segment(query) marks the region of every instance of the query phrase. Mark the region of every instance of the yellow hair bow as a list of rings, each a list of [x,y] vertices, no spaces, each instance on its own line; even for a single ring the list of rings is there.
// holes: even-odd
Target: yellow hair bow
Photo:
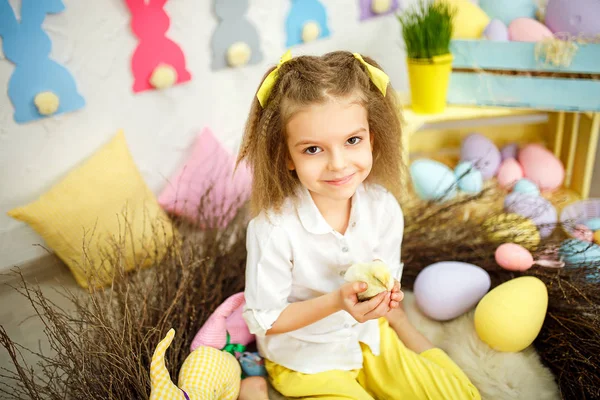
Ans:
[[[281,66],[292,58],[291,50],[288,50],[281,58],[276,68],[267,75],[258,90],[257,95],[260,105],[264,108],[266,105],[275,83],[277,81],[279,74],[279,70]],[[353,53],[354,57],[362,63],[366,68],[371,80],[385,97],[389,81],[388,75],[378,68],[373,66],[365,61],[359,53]]]
[[[279,69],[285,62],[289,61],[292,57],[291,50],[288,50],[281,58],[277,66],[274,70],[269,73],[262,83],[258,90],[257,95],[260,104],[264,108],[270,95],[274,85],[278,77],[279,73],[278,74]]]
[[[378,68],[366,62],[359,53],[353,53],[354,57],[360,61],[367,69],[369,76],[371,80],[381,92],[385,97],[386,95],[387,87],[389,83],[389,79],[388,75]]]

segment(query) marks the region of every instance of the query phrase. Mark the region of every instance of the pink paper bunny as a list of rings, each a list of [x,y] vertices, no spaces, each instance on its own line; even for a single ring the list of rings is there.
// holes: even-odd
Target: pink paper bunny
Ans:
[[[157,67],[164,65],[172,67],[177,73],[176,83],[181,83],[191,80],[191,75],[186,68],[185,57],[180,47],[166,36],[170,23],[169,17],[163,8],[167,0],[148,0],[148,4],[143,0],[125,0],[132,15],[131,27],[134,33],[139,39],[139,43],[132,57],[132,71],[135,78],[133,89],[135,93],[155,88],[150,84],[150,78]]]
[[[242,292],[233,295],[226,299],[213,313],[198,332],[194,338],[191,345],[191,352],[201,346],[207,346],[222,350],[227,344],[227,332],[230,336],[230,343],[239,344],[246,346],[255,340],[255,336],[250,333],[244,319],[243,320],[242,314],[245,303],[244,293]]]

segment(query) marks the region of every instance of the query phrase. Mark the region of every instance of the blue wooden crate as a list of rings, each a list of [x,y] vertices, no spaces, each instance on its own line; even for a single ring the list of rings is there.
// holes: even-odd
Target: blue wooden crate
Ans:
[[[451,50],[454,56],[452,73],[447,98],[449,104],[460,105],[480,105],[570,111],[600,111],[600,79],[592,79],[588,76],[583,79],[576,74],[583,74],[600,76],[600,44],[592,44],[580,45],[569,67],[557,67],[546,65],[535,59],[535,44],[519,42],[494,42],[483,40],[454,40],[451,44]],[[510,75],[500,74],[505,71],[531,72],[534,76]],[[541,72],[560,73],[560,77],[535,76]]]

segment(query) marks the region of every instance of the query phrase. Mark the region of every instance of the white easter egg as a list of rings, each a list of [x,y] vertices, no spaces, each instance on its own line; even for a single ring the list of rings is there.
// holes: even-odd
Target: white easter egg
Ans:
[[[428,159],[420,159],[411,164],[410,170],[413,186],[418,196],[424,200],[445,200],[453,198],[456,194],[456,180],[453,171],[445,165],[436,161]]]
[[[446,261],[433,264],[423,269],[416,278],[414,285],[414,292],[417,304],[422,312],[432,319],[442,321],[453,319],[472,309],[489,290],[491,283],[489,274],[484,270],[476,265],[454,261]]]

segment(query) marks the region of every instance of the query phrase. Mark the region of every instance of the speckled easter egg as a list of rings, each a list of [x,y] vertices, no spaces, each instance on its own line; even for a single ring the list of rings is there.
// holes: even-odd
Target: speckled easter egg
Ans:
[[[497,176],[498,184],[503,188],[510,188],[518,181],[523,177],[523,170],[520,164],[513,158],[508,158],[501,163],[498,171]]]
[[[555,207],[549,201],[542,197],[528,195],[523,193],[513,192],[506,196],[504,203],[504,208],[507,213],[514,213],[530,219],[535,223],[539,230],[542,238],[550,237],[556,226],[558,216]]]
[[[569,33],[575,36],[581,35],[591,37],[600,34],[600,1],[596,0],[548,0],[545,13],[545,24],[551,31],[556,33],[561,32]]]
[[[446,261],[433,264],[423,269],[418,275],[414,284],[414,292],[417,305],[424,314],[435,320],[443,321],[455,318],[470,310],[489,290],[491,283],[489,274],[478,266],[462,262]]]
[[[501,21],[497,19],[493,19],[484,30],[483,35],[484,38],[491,41],[497,41],[504,42],[508,41],[508,29],[506,25]]]
[[[551,152],[539,144],[530,144],[523,148],[519,153],[518,160],[522,167],[524,172],[524,176],[536,184],[542,190],[553,191],[559,188],[563,183],[565,175],[564,167],[561,161]]]
[[[508,27],[509,37],[510,41],[525,42],[538,42],[546,38],[553,37],[552,32],[547,27],[536,20],[529,18],[518,18],[511,22]]]
[[[482,172],[484,179],[488,179],[494,177],[499,167],[501,160],[500,151],[492,141],[486,137],[477,133],[472,133],[463,140],[461,147],[461,161],[471,161],[475,167]]]
[[[479,6],[490,18],[497,19],[507,25],[511,23],[515,19],[524,17],[529,18],[535,18],[537,7],[534,0],[479,0]]]
[[[600,262],[600,246],[589,242],[576,239],[569,239],[562,242],[559,252],[567,264],[588,264]]]
[[[498,215],[492,216],[486,219],[482,226],[488,240],[495,244],[513,243],[518,244],[532,251],[536,249],[540,242],[540,235],[536,226],[532,220],[517,214],[504,213]]]

